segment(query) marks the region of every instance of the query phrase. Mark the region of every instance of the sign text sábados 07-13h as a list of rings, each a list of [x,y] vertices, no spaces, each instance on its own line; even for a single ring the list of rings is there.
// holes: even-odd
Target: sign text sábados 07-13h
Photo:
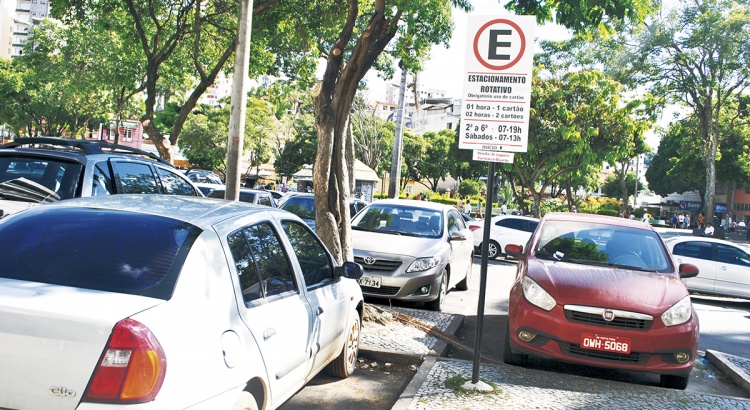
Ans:
[[[469,16],[468,23],[467,50],[461,125],[458,148],[488,151],[527,152],[528,132],[533,61],[534,35],[536,25],[535,16]]]

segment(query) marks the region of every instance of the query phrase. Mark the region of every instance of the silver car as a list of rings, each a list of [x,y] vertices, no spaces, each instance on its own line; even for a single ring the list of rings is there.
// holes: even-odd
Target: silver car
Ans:
[[[468,290],[472,270],[474,249],[471,233],[460,213],[453,207],[442,204],[418,201],[389,199],[371,203],[352,220],[352,236],[355,261],[364,267],[365,273],[359,281],[363,294],[367,296],[425,302],[429,309],[440,311],[446,294],[454,286],[459,290]]]
[[[750,255],[743,249],[728,241],[708,237],[688,236],[681,236],[666,239],[665,242],[676,263],[688,263],[698,266],[699,274],[695,277],[683,280],[689,291],[701,293],[750,299]]]

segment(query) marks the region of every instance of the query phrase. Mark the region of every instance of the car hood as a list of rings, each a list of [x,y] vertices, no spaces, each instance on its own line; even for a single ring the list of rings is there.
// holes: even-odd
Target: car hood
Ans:
[[[374,232],[352,230],[352,242],[355,254],[359,251],[371,253],[398,255],[415,258],[432,256],[436,254],[440,248],[442,242],[442,238],[429,238]]]
[[[644,272],[617,268],[586,265],[563,262],[532,259],[528,265],[528,276],[535,281],[554,297],[559,305],[573,304],[636,311],[657,316],[687,295],[687,290],[681,279],[677,275],[671,274]]]

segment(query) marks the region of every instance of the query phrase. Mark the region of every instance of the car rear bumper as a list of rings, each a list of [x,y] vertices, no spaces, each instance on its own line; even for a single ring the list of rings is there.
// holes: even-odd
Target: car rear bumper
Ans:
[[[672,327],[663,327],[658,316],[649,330],[639,330],[599,326],[574,322],[567,319],[561,306],[555,307],[550,313],[530,304],[522,295],[509,313],[511,347],[514,352],[585,365],[686,376],[690,373],[695,359],[698,343],[698,324],[694,316],[684,324]],[[581,340],[583,332],[622,338],[629,338],[631,342],[631,352],[626,354],[597,350],[581,347]],[[680,352],[691,354],[689,360],[684,363],[679,363],[674,355]],[[527,342],[520,339],[518,334],[522,331],[530,332],[537,336]]]

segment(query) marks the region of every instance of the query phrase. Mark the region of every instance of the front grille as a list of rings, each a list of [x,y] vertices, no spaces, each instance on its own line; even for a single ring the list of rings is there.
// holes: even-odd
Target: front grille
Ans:
[[[563,353],[567,355],[587,358],[593,360],[611,363],[625,363],[638,364],[642,365],[646,363],[650,355],[646,353],[632,352],[629,354],[625,354],[580,348],[580,345],[561,342],[558,342]]]
[[[365,263],[364,258],[360,257],[355,257],[354,261],[362,266],[366,272],[391,272],[396,270],[400,265],[401,267],[402,262],[397,260],[390,260],[376,259],[373,264],[369,264]]]
[[[567,319],[574,322],[606,327],[642,330],[648,330],[652,326],[653,320],[647,320],[622,317],[616,317],[611,321],[605,321],[601,314],[595,314],[577,311],[565,310],[565,315]]]
[[[362,286],[361,287],[362,292],[366,294],[377,295],[388,296],[392,296],[396,295],[399,291],[401,287],[386,286],[382,286],[378,288]]]

